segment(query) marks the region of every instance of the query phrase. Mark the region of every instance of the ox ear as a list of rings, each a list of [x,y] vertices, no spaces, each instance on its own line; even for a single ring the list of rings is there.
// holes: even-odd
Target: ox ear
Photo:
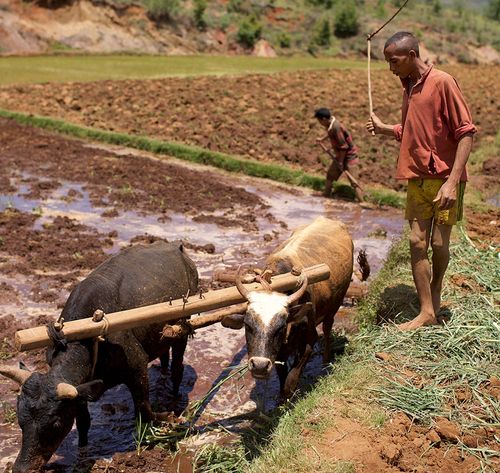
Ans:
[[[294,306],[289,309],[289,315],[286,323],[298,323],[312,311],[313,307],[311,302],[304,303]]]
[[[93,402],[97,401],[102,395],[104,391],[104,382],[101,380],[95,380],[80,385],[76,387],[77,392],[79,397],[86,401]]]
[[[223,318],[221,322],[222,326],[233,329],[238,330],[242,328],[244,324],[244,321],[245,313],[241,314],[232,314]]]

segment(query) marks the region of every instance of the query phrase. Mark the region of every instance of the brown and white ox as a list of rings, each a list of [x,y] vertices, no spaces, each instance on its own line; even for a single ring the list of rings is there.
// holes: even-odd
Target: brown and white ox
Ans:
[[[268,379],[275,363],[280,382],[282,396],[288,398],[294,391],[304,367],[312,353],[314,345],[318,338],[316,326],[322,323],[324,338],[323,362],[328,362],[330,350],[330,334],[334,317],[342,302],[350,283],[353,270],[353,243],[344,223],[319,216],[311,223],[295,230],[292,235],[267,258],[265,270],[270,270],[273,275],[290,272],[294,268],[303,268],[326,262],[330,269],[330,276],[327,280],[308,286],[306,277],[303,277],[301,286],[292,296],[269,290],[250,291],[241,283],[241,272],[237,273],[236,284],[240,292],[249,301],[246,313],[233,315],[223,320],[223,325],[233,328],[241,328],[244,323],[248,354],[249,368],[254,378]],[[293,363],[289,372],[287,362],[293,356]]]

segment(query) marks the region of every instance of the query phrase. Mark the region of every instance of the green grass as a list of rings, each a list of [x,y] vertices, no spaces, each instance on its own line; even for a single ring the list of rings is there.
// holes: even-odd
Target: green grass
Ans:
[[[107,131],[78,125],[56,119],[31,115],[0,109],[0,117],[13,119],[20,123],[38,127],[81,138],[93,140],[116,145],[126,146],[154,153],[158,155],[165,155],[200,164],[209,165],[230,172],[240,173],[254,177],[265,178],[280,182],[319,190],[323,189],[325,180],[323,176],[312,175],[299,170],[276,164],[263,163],[241,157],[208,150],[194,146],[173,142],[169,142],[153,139],[147,137]],[[386,191],[387,198],[384,198],[384,190],[375,190],[374,192],[377,197],[376,203],[385,203],[400,206],[402,199],[395,200],[393,191]],[[368,188],[367,193],[368,201],[370,199],[371,192]],[[129,192],[132,190],[124,187],[123,192]]]
[[[59,82],[82,82],[117,79],[143,79],[176,76],[187,76],[262,73],[272,73],[301,70],[317,70],[333,68],[340,69],[366,69],[366,61],[331,58],[315,58],[308,56],[295,57],[263,58],[248,56],[154,56],[132,55],[60,55],[58,56],[11,57],[0,57],[0,85],[30,83]],[[373,62],[374,69],[386,67],[383,63]]]

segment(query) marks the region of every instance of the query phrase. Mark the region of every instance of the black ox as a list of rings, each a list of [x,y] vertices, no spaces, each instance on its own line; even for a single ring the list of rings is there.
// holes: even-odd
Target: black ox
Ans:
[[[129,389],[133,397],[136,415],[141,414],[143,420],[164,419],[168,414],[153,413],[149,400],[147,363],[160,356],[163,366],[172,347],[172,381],[174,393],[177,395],[183,372],[183,356],[187,339],[173,341],[161,338],[162,324],[155,324],[112,334],[99,344],[94,372],[92,377],[94,342],[89,340],[68,343],[64,349],[52,349],[47,351],[47,358],[50,368],[47,374],[0,366],[0,373],[22,384],[17,403],[17,414],[22,433],[22,447],[13,467],[13,473],[21,473],[40,470],[47,462],[71,429],[75,418],[79,437],[79,446],[87,445],[90,420],[87,402],[97,400],[108,388],[124,383]],[[180,298],[188,292],[195,293],[198,286],[198,277],[195,265],[184,253],[180,244],[157,242],[149,246],[137,246],[126,249],[102,264],[74,288],[67,301],[61,315],[68,321],[89,317],[98,309],[110,313]]]

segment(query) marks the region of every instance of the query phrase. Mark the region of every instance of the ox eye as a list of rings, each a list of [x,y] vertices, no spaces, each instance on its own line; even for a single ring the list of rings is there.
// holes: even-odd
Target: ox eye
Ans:
[[[62,426],[61,422],[58,420],[56,420],[53,424],[53,428],[56,430],[60,430]]]

